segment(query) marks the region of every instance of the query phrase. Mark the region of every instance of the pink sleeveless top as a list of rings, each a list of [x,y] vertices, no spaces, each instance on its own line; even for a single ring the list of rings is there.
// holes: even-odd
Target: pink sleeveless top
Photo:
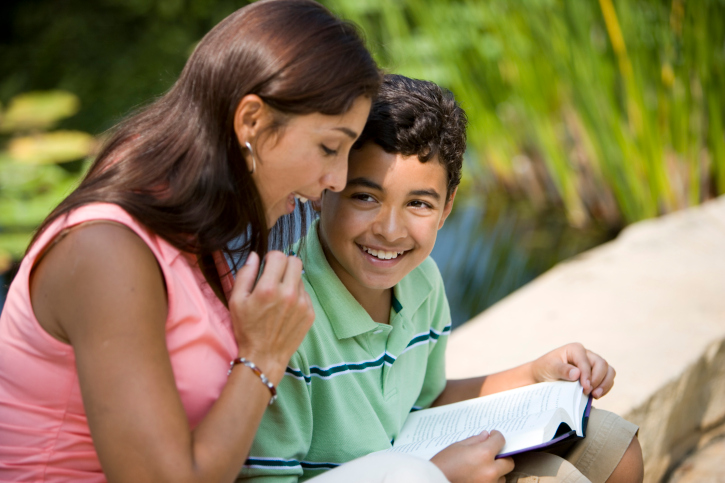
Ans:
[[[9,291],[0,319],[0,481],[48,481],[101,482],[105,481],[89,430],[80,392],[73,348],[53,338],[40,326],[32,310],[29,291],[29,273],[35,259],[45,246],[63,229],[91,220],[111,220],[127,226],[143,239],[156,257],[165,279],[168,295],[168,317],[166,323],[166,341],[179,393],[191,427],[195,427],[207,413],[225,385],[229,363],[238,353],[228,311],[209,287],[194,260],[149,231],[118,206],[109,204],[93,204],[78,209],[50,225],[24,259]]]

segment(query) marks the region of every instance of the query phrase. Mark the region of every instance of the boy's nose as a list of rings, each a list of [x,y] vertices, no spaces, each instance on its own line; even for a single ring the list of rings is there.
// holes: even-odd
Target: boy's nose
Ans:
[[[393,209],[381,209],[373,225],[373,233],[386,239],[386,241],[392,242],[400,239],[406,237],[406,230],[403,218],[400,213]]]

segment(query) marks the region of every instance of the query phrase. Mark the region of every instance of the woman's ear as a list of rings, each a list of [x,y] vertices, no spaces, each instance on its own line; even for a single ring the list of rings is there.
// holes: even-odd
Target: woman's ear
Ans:
[[[248,94],[243,97],[236,108],[234,119],[234,129],[239,143],[243,146],[247,142],[252,143],[256,136],[260,131],[260,126],[264,121],[266,114],[267,106],[263,100],[258,96],[254,94]]]

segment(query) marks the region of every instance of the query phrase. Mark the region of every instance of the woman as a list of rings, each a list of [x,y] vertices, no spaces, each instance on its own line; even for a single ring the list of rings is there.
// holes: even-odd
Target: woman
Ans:
[[[264,409],[273,402],[287,363],[315,318],[301,281],[301,262],[276,251],[267,253],[269,230],[281,216],[293,212],[297,198],[318,199],[324,189],[341,190],[345,184],[348,152],[363,128],[381,76],[355,29],[310,0],[264,0],[235,11],[202,39],[170,92],[116,128],[81,185],[53,211],[39,229],[10,288],[0,320],[0,481],[157,482],[232,481],[242,467]],[[319,477],[321,481],[448,481],[437,465],[405,455],[384,454],[364,457]],[[492,459],[503,442],[484,434],[455,445],[436,456],[436,464],[459,480],[495,481],[511,468],[492,470],[479,462]],[[250,254],[232,281],[226,259],[237,259],[240,251]],[[231,241],[247,240],[239,250],[228,250]]]
[[[315,317],[300,281],[301,263],[278,252],[268,252],[259,280],[260,257],[266,252],[268,228],[295,207],[295,197],[318,198],[324,189],[339,190],[345,185],[347,153],[363,127],[379,82],[378,70],[355,29],[310,0],[276,0],[254,3],[229,16],[204,37],[190,58],[178,81],[166,95],[117,127],[83,182],[42,224],[11,287],[0,321],[0,481],[232,481],[242,465],[263,412],[288,361]],[[225,247],[243,234],[248,241],[244,249],[252,252],[232,288],[227,269],[217,272],[214,261],[223,264]]]

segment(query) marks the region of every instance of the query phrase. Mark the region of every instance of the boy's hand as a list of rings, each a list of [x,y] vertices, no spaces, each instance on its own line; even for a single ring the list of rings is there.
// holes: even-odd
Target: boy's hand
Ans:
[[[602,357],[586,349],[581,343],[571,343],[554,350],[532,362],[532,374],[535,382],[541,382],[561,380],[574,381],[578,379],[583,387],[586,395],[590,394],[597,399],[608,393],[613,385],[616,372]]]
[[[484,431],[478,435],[466,439],[451,445],[434,456],[430,461],[438,466],[450,482],[455,483],[475,482],[480,483],[503,483],[506,475],[514,469],[513,458],[494,459],[503,447],[505,442],[503,435],[497,431],[488,432]]]

